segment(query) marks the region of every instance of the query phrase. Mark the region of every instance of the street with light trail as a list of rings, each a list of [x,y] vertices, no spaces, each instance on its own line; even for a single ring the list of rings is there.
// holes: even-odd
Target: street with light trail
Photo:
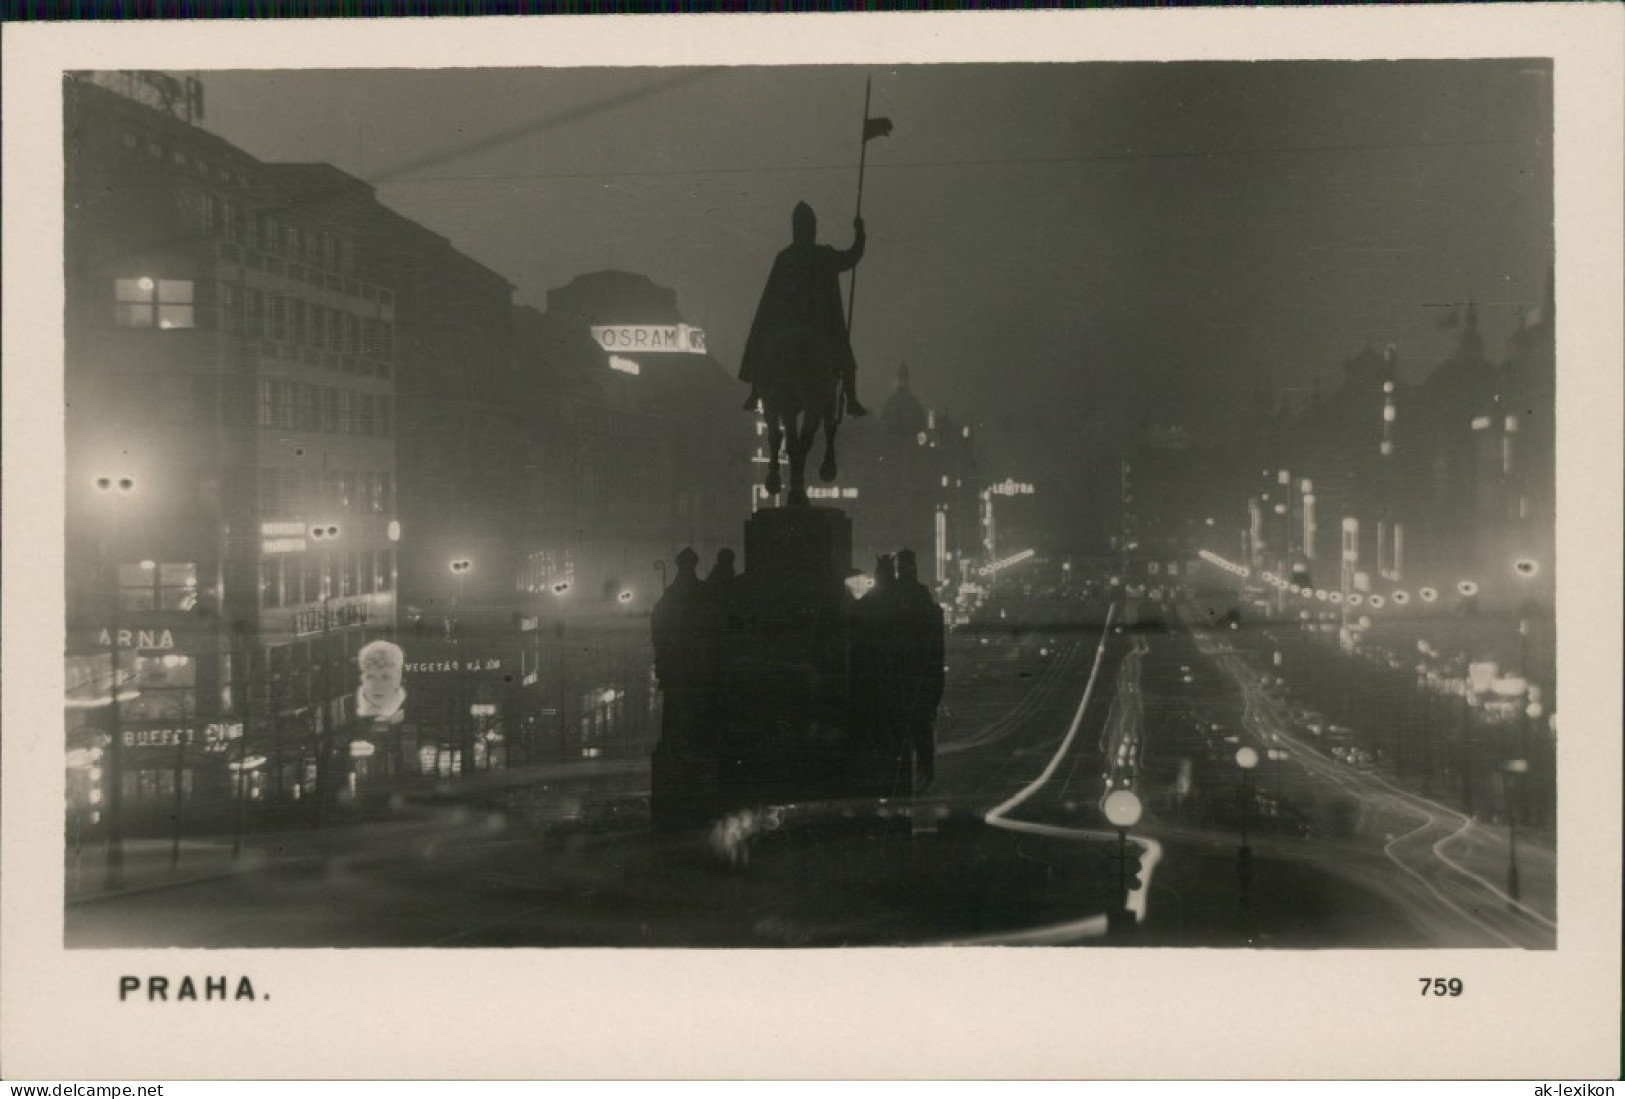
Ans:
[[[1267,676],[1245,660],[1229,631],[1211,630],[1168,608],[1010,598],[992,615],[952,634],[936,783],[912,803],[864,801],[763,807],[722,832],[663,838],[647,829],[648,767],[636,760],[502,772],[400,805],[392,821],[252,836],[242,859],[210,858],[208,842],[192,843],[177,869],[153,868],[119,896],[82,888],[67,909],[67,942],[77,946],[552,945],[750,946],[1023,943],[1118,945],[1551,947],[1555,940],[1553,852],[1535,841],[1521,845],[1523,892],[1514,902],[1496,882],[1508,854],[1503,834],[1454,810],[1324,754],[1290,720]],[[1125,844],[1141,883],[1125,897],[1117,894],[1117,835],[1100,810],[1108,791],[1134,789],[1146,808]],[[1244,811],[1255,868],[1244,911],[1236,863]],[[1132,933],[1107,934],[1107,913],[1121,906],[1135,913]],[[1239,776],[1234,753],[1247,745],[1265,756],[1255,775]]]

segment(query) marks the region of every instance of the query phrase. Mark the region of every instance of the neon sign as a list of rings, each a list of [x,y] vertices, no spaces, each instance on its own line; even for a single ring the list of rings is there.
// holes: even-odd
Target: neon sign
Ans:
[[[668,325],[595,325],[590,327],[594,339],[606,352],[631,351],[646,351],[703,354],[707,352],[704,330],[684,324]]]

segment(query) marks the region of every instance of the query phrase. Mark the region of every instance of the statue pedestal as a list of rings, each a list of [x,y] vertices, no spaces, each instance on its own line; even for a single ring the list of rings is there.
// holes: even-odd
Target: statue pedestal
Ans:
[[[852,797],[907,797],[911,791],[903,724],[884,707],[881,687],[896,688],[876,653],[891,652],[900,642],[874,615],[855,623],[856,601],[845,584],[851,574],[852,523],[844,513],[831,507],[763,509],[750,517],[744,528],[744,571],[729,584],[674,584],[654,613],[670,628],[656,626],[657,647],[664,644],[662,739],[652,762],[652,811],[656,828],[692,828],[742,808]],[[855,638],[866,655],[856,683],[852,650]]]
[[[719,743],[719,779],[724,800],[744,804],[835,795],[845,786],[845,734],[849,696],[849,625],[852,597],[844,585],[851,569],[852,522],[835,508],[803,507],[758,510],[745,525],[745,570],[739,581],[735,625],[720,655],[727,709]]]
[[[832,578],[844,582],[851,570],[852,523],[845,513],[836,508],[818,507],[785,508],[760,509],[745,524],[744,572],[759,578]]]

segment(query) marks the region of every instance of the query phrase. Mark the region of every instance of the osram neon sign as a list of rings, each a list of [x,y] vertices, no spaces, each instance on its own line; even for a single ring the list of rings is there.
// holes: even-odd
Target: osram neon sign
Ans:
[[[593,325],[591,331],[594,339],[605,352],[668,352],[702,354],[707,353],[704,330],[684,324],[670,325]]]

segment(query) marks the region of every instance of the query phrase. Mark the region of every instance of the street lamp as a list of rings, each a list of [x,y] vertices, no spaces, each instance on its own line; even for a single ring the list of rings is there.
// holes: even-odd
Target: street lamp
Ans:
[[[450,617],[448,633],[461,633],[457,628],[456,612],[462,599],[464,581],[472,566],[471,560],[465,557],[449,560],[448,566],[455,580],[455,592],[452,602],[452,613]]]
[[[1241,804],[1241,843],[1238,849],[1238,869],[1239,903],[1242,914],[1246,915],[1250,908],[1250,890],[1252,882],[1252,854],[1248,839],[1248,802],[1250,795],[1249,777],[1251,772],[1259,763],[1258,751],[1249,746],[1242,746],[1234,753],[1239,772],[1239,789]]]
[[[1507,875],[1507,893],[1514,902],[1520,898],[1520,885],[1516,851],[1516,810],[1512,803],[1511,794],[1513,776],[1526,774],[1529,765],[1526,759],[1519,758],[1507,760],[1503,766],[1508,806],[1509,850],[1509,859]]]
[[[121,889],[124,885],[122,832],[123,742],[120,702],[120,596],[118,570],[123,502],[133,494],[137,485],[135,477],[125,475],[99,475],[92,481],[99,499],[105,500],[108,511],[108,533],[100,555],[110,594],[108,627],[110,670],[109,723],[110,738],[107,753],[107,824],[105,888],[109,890]]]
[[[307,529],[308,538],[320,548],[320,649],[321,655],[319,696],[315,708],[315,719],[319,724],[317,743],[317,786],[312,826],[321,827],[328,799],[336,796],[332,757],[333,745],[331,711],[333,650],[331,602],[334,584],[331,547],[342,535],[342,526],[332,523],[310,525]]]
[[[1118,874],[1117,905],[1108,913],[1108,933],[1118,935],[1130,934],[1135,926],[1135,914],[1126,904],[1130,890],[1139,886],[1138,877],[1132,879],[1128,869],[1127,830],[1139,822],[1142,814],[1142,805],[1139,798],[1131,789],[1116,789],[1107,794],[1102,802],[1103,813],[1117,831],[1119,843],[1116,857]]]
[[[472,726],[469,720],[468,706],[464,704],[467,697],[461,686],[466,682],[467,670],[459,666],[455,674],[454,704],[457,717],[459,752],[461,756],[460,770],[465,775],[472,774],[474,741]],[[472,561],[465,557],[457,557],[448,561],[448,567],[454,578],[455,586],[450,613],[447,618],[447,635],[452,641],[458,657],[457,664],[462,665],[462,631],[457,615],[462,598],[464,581],[472,568]]]
[[[1432,731],[1430,670],[1424,659],[1413,666],[1416,674],[1416,696],[1421,738],[1422,766],[1422,793],[1425,798],[1432,795]],[[1426,641],[1418,641],[1418,649],[1425,654]]]
[[[1515,775],[1522,776],[1528,772],[1527,748],[1523,734],[1530,707],[1529,698],[1534,692],[1526,679],[1518,675],[1496,677],[1490,686],[1499,703],[1500,718],[1511,722],[1513,746],[1501,768],[1503,775],[1503,799],[1508,819],[1509,845],[1508,893],[1515,901],[1518,897],[1518,878],[1516,860],[1516,820],[1519,807],[1513,796]]]

